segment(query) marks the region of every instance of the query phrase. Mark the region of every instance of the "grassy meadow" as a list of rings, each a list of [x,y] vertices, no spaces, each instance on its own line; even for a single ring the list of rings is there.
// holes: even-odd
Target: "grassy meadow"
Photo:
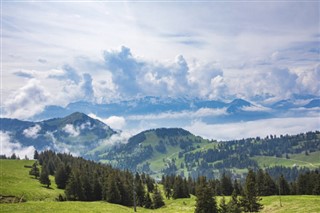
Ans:
[[[4,203],[0,204],[0,213],[11,212],[63,212],[67,213],[74,212],[94,212],[121,213],[134,212],[132,208],[122,206],[101,201],[95,202],[73,202],[69,201],[65,202],[56,202],[55,199],[59,194],[63,194],[63,190],[57,189],[53,177],[50,177],[52,182],[50,190],[44,187],[35,179],[29,175],[29,168],[24,168],[24,165],[32,165],[34,161],[19,160],[0,160],[1,176],[0,195],[10,195],[18,197],[24,196],[27,202],[17,203]],[[292,212],[306,212],[313,213],[320,212],[320,196],[281,196],[282,206],[280,208],[279,197],[277,196],[271,196],[267,197],[263,197],[262,202],[264,206],[263,212],[279,213]],[[191,198],[172,200],[165,199],[166,206],[156,210],[151,210],[138,207],[136,212],[182,213],[190,213],[194,212],[196,199],[193,195]],[[217,197],[218,204],[222,197]],[[227,202],[230,197],[226,197]]]

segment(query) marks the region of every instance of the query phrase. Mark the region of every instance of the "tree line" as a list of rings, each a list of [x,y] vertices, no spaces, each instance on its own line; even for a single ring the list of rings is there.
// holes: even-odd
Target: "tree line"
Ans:
[[[60,195],[57,199],[60,201],[68,200],[73,201],[105,201],[126,206],[138,206],[155,209],[165,205],[160,189],[153,179],[149,175],[136,173],[135,175],[127,170],[123,171],[113,168],[109,165],[105,165],[84,159],[80,157],[74,157],[69,154],[56,153],[52,151],[44,151],[39,154],[36,150],[34,157],[37,161],[33,165],[29,173],[49,188],[51,184],[49,175],[53,175],[58,188],[60,189],[64,189],[65,195]]]

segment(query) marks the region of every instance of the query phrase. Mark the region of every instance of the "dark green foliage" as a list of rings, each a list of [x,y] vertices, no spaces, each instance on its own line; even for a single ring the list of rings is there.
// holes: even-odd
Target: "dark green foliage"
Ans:
[[[218,211],[216,202],[214,197],[212,191],[208,185],[205,177],[201,176],[198,180],[197,182],[196,189],[196,206],[195,213],[217,213]]]
[[[135,189],[137,201],[137,205],[142,207],[143,205],[144,207],[145,195],[145,191],[144,186],[141,179],[139,174],[137,173],[136,172],[135,181]]]
[[[172,197],[175,199],[182,198],[189,198],[190,196],[188,188],[188,185],[186,179],[184,179],[180,176],[176,176],[176,177],[173,184],[173,193]]]
[[[50,182],[48,171],[44,168],[43,169],[42,167],[41,172],[39,179],[40,183],[46,185],[46,186],[48,189],[51,184],[51,180]]]
[[[242,212],[241,208],[240,203],[237,196],[236,190],[234,190],[232,194],[231,198],[227,205],[227,212],[234,213],[240,213]]]
[[[150,197],[150,195],[148,192],[145,199],[144,207],[150,209],[154,206],[153,205],[152,201]]]
[[[154,190],[154,193],[152,197],[153,199],[153,208],[156,209],[161,207],[165,205],[164,200],[163,202],[163,198],[159,189],[158,190],[158,186],[156,186]]]
[[[221,191],[222,195],[228,196],[232,194],[233,190],[233,188],[231,178],[224,173],[223,172],[221,179],[220,178]]]
[[[110,174],[107,180],[107,184],[106,201],[113,203],[120,204],[121,200],[121,195],[118,187],[116,181],[115,183],[115,178],[113,174]]]
[[[39,157],[39,154],[37,150],[35,150],[34,153],[34,158],[36,161]]]
[[[243,208],[245,212],[256,212],[260,211],[263,207],[261,203],[260,205],[261,198],[258,195],[256,187],[256,177],[255,173],[251,170],[250,169],[247,175],[244,190],[244,195],[241,200],[241,205]]]
[[[69,174],[68,173],[66,169],[64,164],[62,162],[58,167],[55,173],[55,183],[56,183],[58,188],[63,189],[65,189],[68,179]]]
[[[285,179],[283,175],[282,174],[279,178],[279,191],[280,195],[289,195],[290,193],[290,188],[288,183]]]
[[[38,167],[36,166],[38,165],[36,161],[32,166],[31,170],[29,171],[29,175],[34,175],[35,177],[36,180],[40,175],[40,171]]]

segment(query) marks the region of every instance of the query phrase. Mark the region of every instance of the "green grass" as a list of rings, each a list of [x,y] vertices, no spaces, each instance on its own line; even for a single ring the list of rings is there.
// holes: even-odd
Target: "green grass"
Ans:
[[[1,212],[59,212],[63,213],[76,212],[114,212],[119,213],[134,212],[132,206],[131,208],[105,202],[57,202],[31,201],[26,203],[6,204],[0,204],[0,208]],[[275,213],[287,213],[302,212],[315,213],[320,212],[320,196],[281,196],[282,203],[282,207],[280,207],[278,196],[269,196],[267,197],[263,197],[262,202],[264,205],[262,212]],[[165,200],[166,206],[159,209],[153,210],[146,209],[138,207],[136,212],[148,213],[148,212],[171,213],[193,213],[195,206],[195,196],[190,197],[192,198],[172,200]],[[219,203],[220,197],[218,197],[217,199]],[[230,200],[227,196],[226,201]]]
[[[32,160],[0,160],[0,164],[1,174],[0,179],[1,183],[0,188],[0,195],[10,195],[18,197],[22,197],[27,200],[37,200],[35,201],[44,200],[53,200],[60,194],[64,194],[64,190],[57,189],[56,185],[54,181],[54,177],[50,176],[51,182],[51,187],[48,189],[43,186],[39,181],[32,176],[29,175],[30,168],[25,168],[24,165],[30,166],[35,162]]]
[[[59,193],[63,194],[63,190],[57,189],[54,183],[53,177],[51,177],[52,185],[52,189],[48,189],[44,187],[36,180],[28,174],[30,169],[28,168],[24,168],[24,165],[32,165],[34,161],[19,160],[1,160],[1,178],[0,195],[13,195],[19,197],[23,195],[27,202],[23,203],[5,204],[0,204],[0,213],[9,212],[67,212],[65,213],[74,212],[114,212],[118,213],[133,212],[133,208],[122,206],[101,201],[97,202],[54,202],[55,198],[59,195]],[[307,212],[313,213],[320,212],[320,196],[281,196],[282,207],[280,207],[278,196],[269,196],[267,197],[263,197],[262,202],[264,206],[263,212],[279,213],[292,212]],[[151,212],[168,213],[193,213],[195,208],[196,200],[195,196],[191,196],[191,198],[172,200],[165,199],[166,206],[156,210],[151,210],[138,207],[137,212],[147,213]],[[217,197],[217,201],[221,200],[222,197]],[[230,198],[229,197],[225,197],[227,202]]]
[[[266,167],[279,166],[292,167],[294,164],[300,167],[307,167],[311,169],[319,168],[320,164],[320,151],[316,151],[318,152],[313,152],[308,155],[306,155],[303,153],[299,154],[295,154],[289,155],[289,159],[284,158],[286,157],[280,158],[279,158],[272,156],[257,156],[250,158],[256,161],[260,167]]]

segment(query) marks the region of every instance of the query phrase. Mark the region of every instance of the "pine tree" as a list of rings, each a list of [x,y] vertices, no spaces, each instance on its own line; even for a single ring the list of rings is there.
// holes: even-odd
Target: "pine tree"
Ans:
[[[148,192],[145,199],[145,202],[144,207],[150,209],[154,206],[153,205],[152,201],[150,197],[150,195]]]
[[[107,202],[118,204],[120,204],[121,199],[121,195],[116,183],[115,182],[116,179],[114,175],[113,174],[109,174],[107,181],[107,185],[106,198]]]
[[[40,175],[40,172],[38,167],[37,166],[37,162],[35,162],[32,166],[31,170],[29,171],[29,175],[34,175],[35,177],[36,180]]]
[[[235,213],[240,213],[242,212],[239,201],[237,197],[237,193],[235,189],[232,194],[231,198],[227,205],[228,207],[227,206],[228,211],[226,212]]]
[[[70,173],[70,174],[65,190],[65,192],[67,200],[76,201],[83,201],[85,200],[85,196],[82,184],[80,180],[80,172],[76,169]]]
[[[58,188],[61,189],[65,189],[68,179],[68,177],[65,167],[63,163],[61,163],[58,167],[55,173],[55,183],[56,183]]]
[[[244,191],[244,195],[241,200],[241,205],[244,209],[245,212],[256,212],[260,211],[263,207],[263,205],[259,203],[261,200],[261,198],[257,195],[256,184],[256,180],[255,173],[250,169],[247,175],[246,180]]]
[[[50,182],[48,171],[44,168],[41,169],[41,173],[39,179],[39,180],[41,184],[48,185],[46,186],[48,189],[51,184],[51,180]]]
[[[163,198],[160,191],[159,190],[157,184],[154,190],[154,193],[152,197],[153,199],[153,208],[156,209],[161,207],[165,205],[164,200],[163,202]]]
[[[137,205],[142,207],[144,206],[145,196],[145,189],[139,174],[137,173],[136,172],[135,183],[135,190],[137,198]]]
[[[232,178],[228,177],[224,172],[221,177],[220,184],[221,182],[221,191],[222,195],[231,195],[233,191],[233,188],[231,179]]]
[[[35,150],[34,153],[34,158],[35,160],[39,159],[39,154],[37,150]]]
[[[290,193],[290,188],[288,183],[282,174],[281,174],[279,178],[279,189],[280,195],[289,195]]]
[[[213,193],[211,189],[208,186],[207,181],[206,183],[206,178],[202,176],[203,177],[199,177],[198,182],[196,186],[196,206],[195,213],[217,213],[218,211],[216,202],[214,196],[213,198]]]

